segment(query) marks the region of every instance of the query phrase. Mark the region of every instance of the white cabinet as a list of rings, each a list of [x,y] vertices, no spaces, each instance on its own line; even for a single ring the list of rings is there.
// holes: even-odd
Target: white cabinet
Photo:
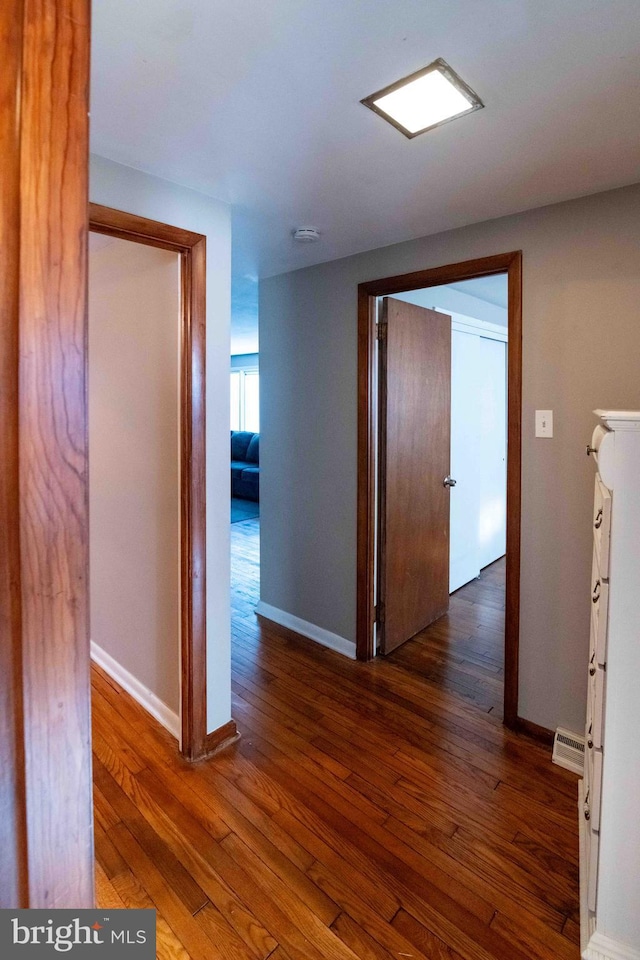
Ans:
[[[581,948],[584,960],[640,960],[640,411],[597,411],[599,421],[590,444],[597,467],[592,524],[593,532],[593,553],[590,607],[591,613],[586,730],[585,775],[580,787],[579,809],[580,825]]]

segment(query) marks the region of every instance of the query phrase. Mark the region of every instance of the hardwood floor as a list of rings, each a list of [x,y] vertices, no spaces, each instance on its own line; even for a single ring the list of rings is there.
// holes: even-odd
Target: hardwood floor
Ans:
[[[259,547],[260,525],[259,518],[255,518],[231,524],[231,616],[233,625],[244,625],[255,628],[256,622],[254,611],[259,599]]]
[[[158,912],[158,957],[270,960],[578,960],[578,923],[576,777],[550,764],[548,749],[505,730],[486,696],[464,686],[477,663],[463,655],[464,639],[453,630],[450,642],[459,679],[433,650],[413,655],[404,651],[367,665],[351,661],[254,617],[255,587],[246,579],[234,595],[233,715],[243,736],[237,747],[211,760],[191,766],[178,756],[175,741],[112,681],[94,667],[94,736],[98,896],[101,907],[156,905]],[[241,568],[255,570],[255,536],[241,522],[232,533],[243,545],[236,558]]]
[[[479,578],[470,582],[450,596],[450,612],[394,652],[390,659],[397,665],[428,682],[436,684],[440,690],[448,691],[469,701],[502,721],[503,713],[505,572],[506,568],[505,557],[482,570]]]

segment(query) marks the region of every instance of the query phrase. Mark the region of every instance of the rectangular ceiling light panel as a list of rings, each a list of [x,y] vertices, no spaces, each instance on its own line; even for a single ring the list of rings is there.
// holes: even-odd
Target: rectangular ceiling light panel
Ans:
[[[414,137],[455,118],[482,108],[484,104],[473,90],[442,59],[438,59],[428,66],[362,100],[363,104],[381,116],[410,138]]]

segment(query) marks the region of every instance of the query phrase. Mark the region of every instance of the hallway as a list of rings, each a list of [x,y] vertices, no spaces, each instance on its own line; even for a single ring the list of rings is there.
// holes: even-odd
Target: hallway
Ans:
[[[576,777],[550,764],[549,749],[504,730],[489,701],[465,696],[464,685],[433,652],[413,655],[405,651],[369,664],[352,661],[254,618],[252,584],[237,585],[234,599],[233,714],[243,739],[228,752],[192,767],[177,755],[175,741],[96,668],[94,674],[96,837],[100,906],[157,906],[159,921],[159,956],[251,960],[389,960],[400,957],[437,960],[578,960],[578,921]],[[244,544],[242,566],[252,568],[251,536],[238,530]],[[457,637],[451,650],[462,651],[465,642]]]

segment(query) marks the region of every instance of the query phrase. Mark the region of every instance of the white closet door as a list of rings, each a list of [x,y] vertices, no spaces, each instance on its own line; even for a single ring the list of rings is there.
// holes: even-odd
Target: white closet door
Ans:
[[[478,401],[479,431],[481,438],[482,454],[479,460],[478,482],[479,490],[478,539],[479,561],[481,569],[504,555],[506,550],[506,416],[507,412],[506,393],[506,343],[495,340],[479,337],[479,365],[482,372]]]
[[[480,352],[480,336],[452,330],[451,425],[451,475],[456,481],[456,486],[450,489],[450,562],[449,589],[450,593],[479,575],[480,565],[477,531],[480,502],[480,489],[478,481],[478,465],[481,454],[480,441],[480,410],[477,397],[481,391],[482,374]]]

